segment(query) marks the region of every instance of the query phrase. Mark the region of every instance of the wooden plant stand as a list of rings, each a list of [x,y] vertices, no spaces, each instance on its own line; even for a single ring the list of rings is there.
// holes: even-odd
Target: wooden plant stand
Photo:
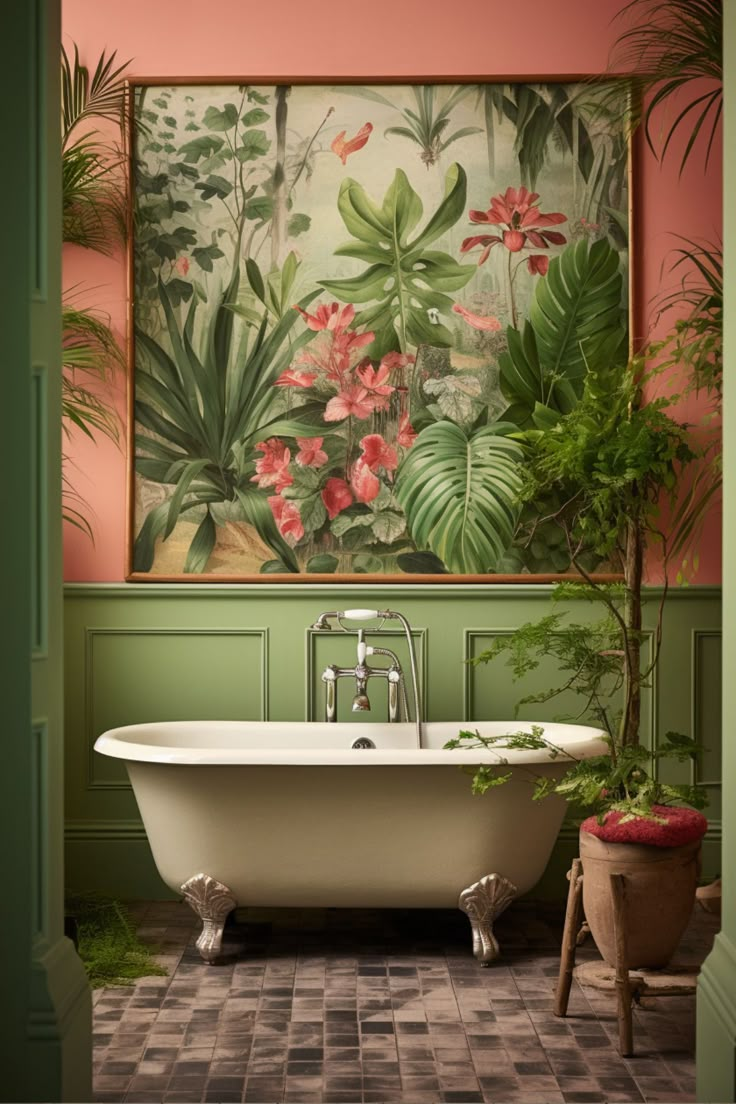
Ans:
[[[626,880],[624,874],[614,873],[610,875],[616,950],[616,964],[613,968],[602,960],[575,966],[576,949],[588,929],[583,919],[582,893],[583,873],[581,859],[575,858],[568,876],[570,881],[562,943],[560,967],[555,997],[554,1014],[559,1017],[566,1017],[573,976],[583,984],[616,993],[619,1033],[619,1052],[623,1058],[633,1056],[633,1030],[632,1001],[639,1002],[642,996],[673,996],[693,993],[696,987],[698,966],[670,967],[666,970],[629,969],[627,962],[626,937]]]

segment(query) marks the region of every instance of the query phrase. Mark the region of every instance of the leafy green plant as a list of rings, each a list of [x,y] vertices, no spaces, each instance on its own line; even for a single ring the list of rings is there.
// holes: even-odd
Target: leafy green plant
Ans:
[[[141,941],[138,937],[127,910],[116,900],[93,894],[67,896],[65,912],[77,922],[78,952],[87,972],[92,989],[112,985],[121,986],[131,985],[137,978],[147,976],[165,976],[168,972],[154,961],[156,948]]]
[[[701,750],[692,738],[670,731],[654,750],[639,744],[620,747],[609,737],[602,737],[610,750],[607,754],[580,760],[545,737],[543,726],[531,725],[529,730],[493,737],[483,736],[477,731],[464,731],[444,746],[448,749],[489,749],[498,756],[497,763],[470,768],[473,793],[480,795],[509,781],[512,776],[503,752],[507,750],[533,750],[546,752],[551,760],[562,758],[573,763],[560,780],[535,773],[529,766],[515,767],[534,778],[533,800],[539,800],[554,794],[562,796],[584,816],[595,814],[602,824],[609,812],[622,813],[620,824],[639,818],[662,820],[655,807],[684,804],[701,809],[708,804],[707,791],[702,787],[685,784],[668,784],[654,775],[655,765],[664,760],[689,763],[697,759]]]
[[[445,293],[463,288],[476,272],[475,265],[459,265],[449,254],[427,248],[459,220],[465,209],[467,176],[460,165],[452,164],[446,173],[444,198],[418,234],[410,240],[423,215],[423,204],[403,171],[398,168],[380,206],[372,200],[357,181],[347,177],[340,186],[338,208],[346,227],[356,240],[336,248],[335,254],[366,262],[369,267],[358,276],[339,280],[320,280],[321,286],[344,302],[374,305],[364,307],[356,317],[356,324],[375,332],[375,341],[369,352],[372,358],[379,359],[392,350],[408,351],[409,345],[451,346],[454,338],[446,326],[429,322],[428,311],[449,314],[454,300]]]
[[[697,392],[704,392],[716,399],[716,405],[720,405],[723,377],[723,258],[721,244],[682,238],[686,245],[675,250],[676,259],[670,268],[673,273],[683,266],[689,270],[679,287],[660,296],[658,302],[658,312],[660,316],[673,309],[684,308],[686,314],[675,322],[674,327],[664,340],[653,345],[652,352],[657,355],[662,369],[675,368],[681,381],[683,376]]]
[[[61,53],[62,241],[109,255],[125,236],[126,219],[123,174],[124,157],[120,149],[103,140],[98,129],[85,129],[92,120],[109,120],[122,127],[125,116],[125,83],[123,75],[128,63],[116,66],[116,51],[109,55],[103,51],[92,74],[81,62],[76,44],[72,61],[62,45]]]
[[[513,326],[507,327],[508,350],[499,357],[501,389],[510,406],[502,417],[524,428],[534,425],[542,430],[554,424],[560,414],[569,413],[580,398],[589,360],[623,368],[627,359],[627,336],[622,320],[622,279],[619,254],[605,239],[590,244],[584,239],[566,247],[560,255],[551,260],[546,278],[537,281],[528,317],[520,331]]]
[[[115,66],[116,53],[102,52],[92,73],[82,64],[75,44],[73,58],[61,46],[61,113],[62,225],[63,242],[110,256],[125,239],[126,223],[125,194],[122,151],[102,138],[92,121],[110,121],[122,127],[125,116],[125,82],[122,75],[127,65]],[[125,365],[116,337],[107,319],[94,310],[69,301],[76,288],[65,293],[62,320],[62,426],[67,440],[75,429],[93,439],[98,433],[118,442],[119,422],[113,405],[105,395],[113,375]],[[63,471],[62,506],[64,520],[94,538],[82,496],[73,488],[67,471]]]
[[[512,540],[518,514],[517,497],[521,487],[519,468],[523,450],[508,436],[517,429],[509,423],[499,423],[469,432],[450,422],[438,422],[422,430],[398,469],[395,494],[405,513],[407,526],[418,550],[432,552],[451,572],[477,574],[491,572]]]
[[[585,581],[593,599],[600,602],[619,628],[618,652],[623,669],[621,718],[617,738],[620,746],[637,743],[643,675],[641,668],[643,551],[646,540],[660,545],[665,571],[662,603],[668,594],[667,567],[681,553],[710,500],[712,487],[695,499],[689,492],[687,474],[703,457],[696,448],[688,426],[678,422],[667,412],[675,400],[661,397],[644,404],[640,403],[641,389],[652,377],[636,359],[623,372],[604,366],[590,366],[580,402],[547,431],[529,430],[524,436],[527,445],[521,501],[533,501],[553,493],[562,499],[555,518],[565,533],[571,563]],[[583,557],[592,554],[623,573],[623,605],[589,574]],[[652,664],[658,663],[662,638],[662,604],[658,615]],[[663,530],[659,515],[666,504],[669,515],[668,533]]]
[[[218,305],[203,324],[199,342],[194,339],[198,299],[192,299],[182,326],[171,302],[165,283],[159,282],[159,297],[164,311],[170,351],[139,328],[137,332],[137,396],[135,406],[137,423],[149,433],[136,435],[136,470],[147,479],[174,487],[172,497],[149,512],[134,543],[134,571],[150,571],[156,538],[170,536],[181,514],[196,509],[201,518],[187,554],[185,573],[204,572],[216,541],[216,523],[212,513],[213,505],[237,502],[242,513],[289,571],[299,571],[293,550],[279,533],[264,493],[252,485],[258,439],[281,434],[308,437],[320,431],[309,424],[310,413],[322,414],[321,404],[316,411],[307,403],[285,415],[273,411],[273,383],[295,354],[313,336],[310,330],[291,341],[289,335],[298,317],[297,311],[289,311],[269,332],[266,313],[251,339],[252,327],[245,327],[240,347],[235,347],[233,303],[237,294],[237,272]],[[315,291],[300,301],[304,309],[316,295]]]
[[[707,140],[704,163],[708,165],[722,112],[722,0],[630,0],[617,15],[624,20],[632,18],[639,20],[620,34],[612,48],[609,67],[631,71],[635,93],[632,103],[642,105],[633,117],[633,124],[643,123],[647,142],[655,156],[665,159],[676,134],[686,131],[687,141],[679,163],[681,173],[694,151],[701,132]],[[663,127],[663,138],[659,155],[653,130],[654,122],[672,101],[676,115]],[[697,82],[693,93],[683,106],[681,95],[693,81]]]

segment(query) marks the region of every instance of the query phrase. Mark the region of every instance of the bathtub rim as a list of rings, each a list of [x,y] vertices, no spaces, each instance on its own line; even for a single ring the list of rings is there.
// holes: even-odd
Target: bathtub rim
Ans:
[[[413,724],[375,724],[340,722],[328,725],[323,722],[285,721],[170,721],[121,726],[102,733],[95,742],[94,749],[99,754],[126,761],[155,763],[165,765],[226,766],[241,765],[325,767],[331,766],[367,768],[371,766],[443,766],[564,764],[608,753],[604,730],[590,726],[552,722],[446,721],[424,722],[424,739],[449,740],[461,731],[486,730],[491,726],[510,733],[531,729],[532,724],[539,724],[564,753],[557,755],[534,750],[446,749],[439,747],[415,747],[416,732]],[[332,737],[345,736],[345,747],[329,748],[289,746],[249,747],[186,746],[155,743],[162,729],[183,733],[204,727],[232,732],[242,729],[247,736],[264,730],[274,736],[297,732],[305,738],[325,729]],[[360,736],[378,739],[387,734],[402,739],[403,747],[356,750],[349,747],[352,740]]]

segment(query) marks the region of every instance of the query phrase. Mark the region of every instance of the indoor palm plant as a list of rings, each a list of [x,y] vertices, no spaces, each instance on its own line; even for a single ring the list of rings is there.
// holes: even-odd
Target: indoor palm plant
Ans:
[[[102,53],[92,74],[81,62],[75,45],[73,58],[61,47],[62,231],[64,245],[73,245],[109,256],[125,239],[126,214],[121,151],[107,142],[97,126],[89,127],[92,120],[120,128],[124,120],[125,86],[122,76],[125,66],[115,66],[115,54]],[[118,416],[105,393],[113,374],[124,366],[124,357],[108,319],[100,312],[80,304],[78,286],[66,292],[62,309],[63,427],[67,439],[76,429],[93,439],[98,432],[117,442],[119,434]],[[65,520],[93,536],[79,496],[64,473],[63,512]]]

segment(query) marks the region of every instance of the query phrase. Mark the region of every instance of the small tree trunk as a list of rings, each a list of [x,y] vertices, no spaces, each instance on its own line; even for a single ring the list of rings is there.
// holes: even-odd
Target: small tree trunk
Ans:
[[[276,103],[275,119],[276,133],[276,156],[273,175],[273,211],[271,231],[271,264],[273,268],[280,267],[283,260],[283,252],[286,236],[288,214],[285,166],[286,142],[287,100],[290,89],[286,86],[277,86],[275,95]]]
[[[642,534],[636,519],[632,519],[627,524],[624,576],[627,590],[624,611],[624,618],[628,633],[627,660],[624,687],[624,715],[622,729],[622,738],[625,745],[638,743],[641,711],[641,629],[642,623],[641,594],[643,567],[643,549]]]

